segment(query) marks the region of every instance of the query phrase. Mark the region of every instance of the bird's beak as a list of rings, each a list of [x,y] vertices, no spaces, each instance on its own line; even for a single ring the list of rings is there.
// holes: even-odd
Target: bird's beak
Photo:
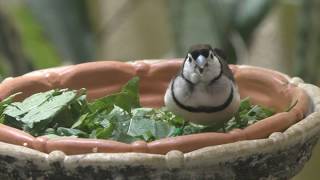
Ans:
[[[197,59],[196,58],[196,63],[198,66],[200,71],[202,72],[204,68],[205,64],[206,66],[207,60],[203,55],[199,55]]]

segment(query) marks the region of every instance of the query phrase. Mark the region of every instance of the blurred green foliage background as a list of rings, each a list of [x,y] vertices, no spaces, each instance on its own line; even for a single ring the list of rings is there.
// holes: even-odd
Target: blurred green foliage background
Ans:
[[[34,70],[69,64],[76,64],[89,61],[106,60],[120,60],[155,59],[183,57],[189,46],[198,43],[208,43],[215,47],[219,47],[227,51],[229,63],[248,64],[275,69],[293,76],[299,76],[309,83],[320,84],[320,77],[318,71],[320,67],[320,0],[312,0],[201,0],[197,1],[191,0],[98,0],[94,1],[84,0],[0,0],[0,80],[10,76],[17,76]],[[318,179],[320,174],[315,168],[320,165],[320,148],[317,148],[311,160],[306,167],[295,179]]]

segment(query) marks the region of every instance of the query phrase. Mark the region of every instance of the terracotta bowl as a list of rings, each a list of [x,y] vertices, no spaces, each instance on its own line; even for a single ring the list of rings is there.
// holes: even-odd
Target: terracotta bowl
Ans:
[[[44,137],[35,137],[16,129],[0,124],[0,150],[1,168],[10,171],[15,171],[15,175],[22,178],[37,177],[61,177],[93,179],[102,178],[122,178],[181,179],[200,178],[247,179],[268,178],[272,177],[289,178],[296,174],[310,157],[311,151],[319,136],[320,120],[320,90],[315,86],[303,83],[300,78],[291,78],[279,72],[256,67],[246,66],[230,65],[239,87],[240,93],[242,98],[249,96],[253,103],[271,107],[277,111],[275,115],[260,121],[242,130],[237,129],[227,133],[204,133],[163,139],[147,143],[143,141],[139,141],[129,144],[108,140],[72,138],[48,139]],[[87,63],[78,65],[61,67],[37,71],[15,78],[8,78],[0,84],[0,100],[16,92],[24,92],[17,98],[21,100],[34,93],[55,88],[87,89],[89,99],[98,98],[119,90],[121,86],[134,76],[141,77],[140,92],[142,105],[149,107],[163,107],[163,96],[170,80],[178,71],[182,61],[177,59],[162,61],[139,61],[127,63],[108,61]],[[0,178],[13,178],[9,174],[0,172]],[[296,101],[298,103],[288,112],[283,112]]]

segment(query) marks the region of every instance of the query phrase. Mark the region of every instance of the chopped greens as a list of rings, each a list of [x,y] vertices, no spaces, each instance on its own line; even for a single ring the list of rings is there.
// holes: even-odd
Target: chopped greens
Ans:
[[[259,121],[260,120],[264,119],[273,115],[274,111],[270,109],[257,105],[252,105],[249,100],[249,98],[246,98],[241,101],[240,106],[238,111],[233,118],[226,123],[225,127],[225,131],[229,131],[235,128],[240,128],[242,129]]]
[[[85,89],[77,90],[59,89],[38,93],[31,96],[20,102],[13,102],[14,95],[0,102],[0,123],[8,125],[25,131],[35,136],[41,136],[45,135],[49,138],[55,138],[67,136],[72,137],[103,139],[109,139],[129,143],[138,140],[151,141],[163,138],[205,132],[224,132],[229,131],[235,128],[244,128],[258,121],[274,114],[274,111],[258,105],[252,105],[247,97],[241,101],[239,110],[234,117],[221,127],[205,126],[195,124],[188,122],[164,108],[157,109],[141,107],[139,101],[139,96],[138,89],[139,78],[135,77],[128,82],[119,92],[96,100],[91,102],[87,102]]]

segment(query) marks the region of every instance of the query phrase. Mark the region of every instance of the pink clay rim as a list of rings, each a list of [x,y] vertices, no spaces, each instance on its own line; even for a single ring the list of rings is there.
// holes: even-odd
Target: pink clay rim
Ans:
[[[162,139],[150,142],[138,141],[128,144],[110,140],[85,139],[81,138],[67,138],[49,139],[45,137],[34,137],[20,130],[1,124],[0,125],[0,141],[12,144],[19,145],[34,149],[45,153],[49,153],[56,150],[62,151],[68,155],[102,152],[116,153],[127,152],[139,152],[155,154],[165,154],[172,150],[178,150],[185,153],[193,151],[204,147],[225,144],[245,140],[249,140],[265,138],[274,132],[281,132],[304,118],[310,108],[310,100],[304,90],[294,85],[289,83],[289,77],[281,73],[267,69],[249,66],[230,65],[238,84],[240,93],[242,97],[250,96],[251,100],[255,103],[275,108],[278,113],[270,117],[260,121],[244,129],[237,129],[227,133],[203,133]],[[134,76],[139,76],[141,79],[140,90],[141,96],[140,101],[143,106],[154,107],[159,107],[163,105],[163,96],[170,80],[178,71],[182,61],[179,59],[169,59],[162,61],[137,61],[132,63],[128,63],[113,61],[94,62],[35,71],[19,77],[13,78],[8,78],[0,84],[0,99],[4,99],[10,95],[19,92],[24,92],[17,98],[20,100],[36,92],[44,91],[55,88],[70,88],[74,89],[87,88],[89,99],[94,99],[111,93],[119,90],[121,86]],[[284,109],[297,101],[295,107],[288,112],[283,112]]]

